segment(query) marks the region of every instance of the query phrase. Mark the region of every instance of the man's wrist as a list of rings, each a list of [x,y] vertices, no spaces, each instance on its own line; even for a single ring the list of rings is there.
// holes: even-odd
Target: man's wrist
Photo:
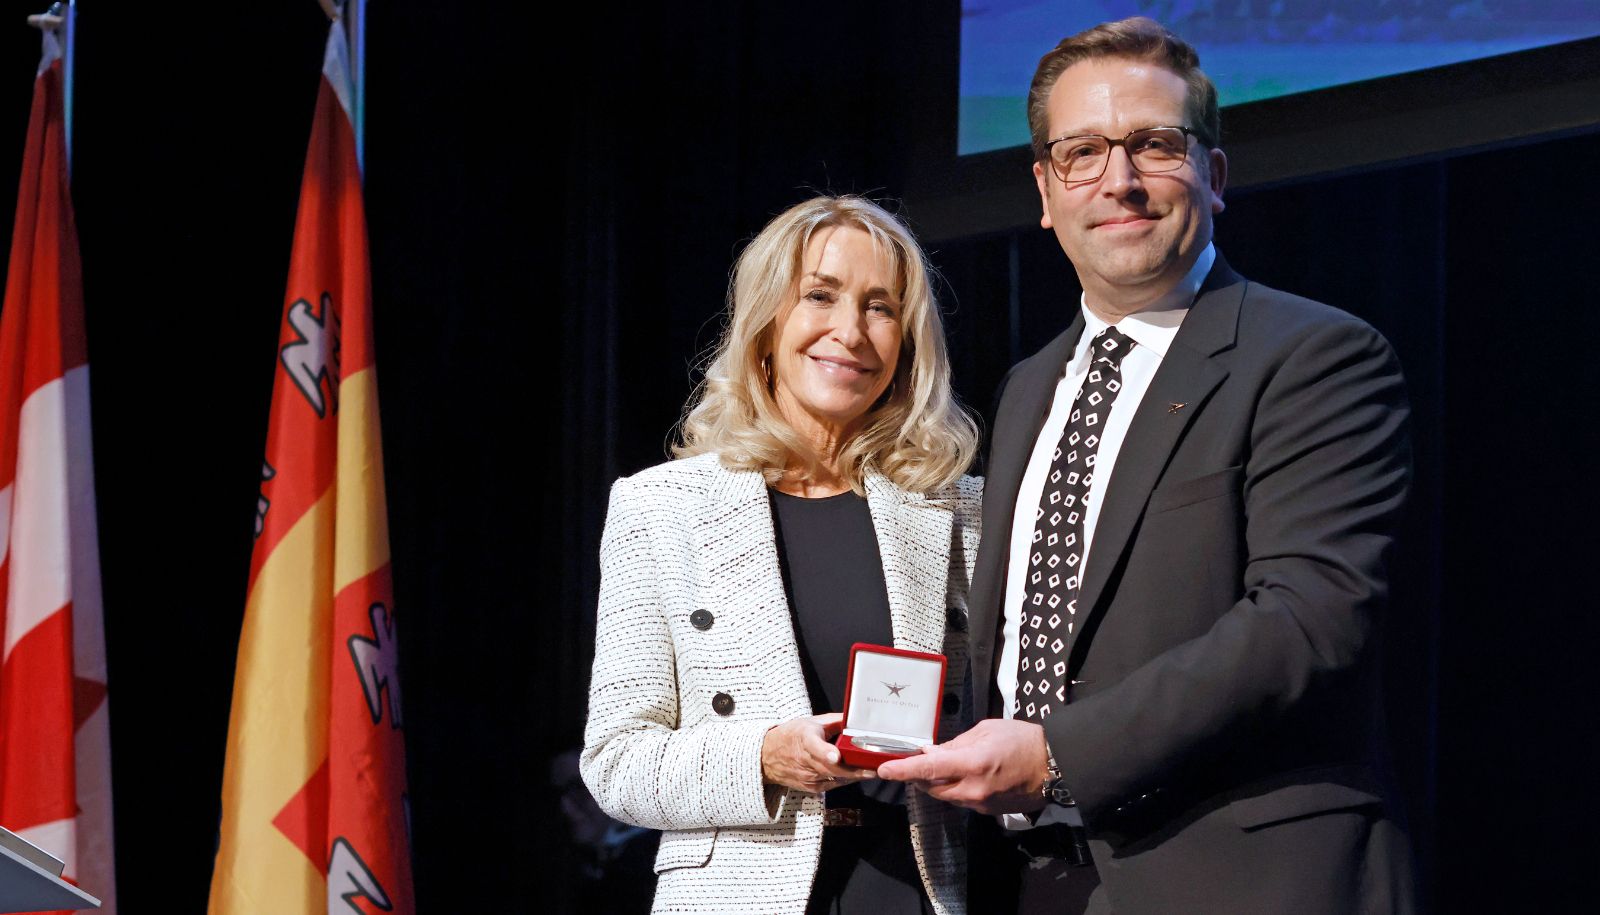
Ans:
[[[1051,751],[1047,748],[1046,772],[1040,790],[1041,795],[1046,802],[1057,806],[1070,807],[1076,806],[1076,802],[1064,782],[1061,772]]]

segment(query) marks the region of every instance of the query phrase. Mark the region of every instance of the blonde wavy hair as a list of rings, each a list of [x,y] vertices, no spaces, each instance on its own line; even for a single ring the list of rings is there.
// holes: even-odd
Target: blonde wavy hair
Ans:
[[[864,494],[867,473],[876,470],[904,490],[926,494],[952,483],[972,464],[979,438],[975,422],[955,398],[950,385],[951,372],[939,310],[930,284],[930,269],[918,244],[898,218],[870,200],[848,196],[819,196],[793,206],[770,222],[740,254],[730,278],[726,321],[720,340],[705,363],[704,375],[687,404],[672,451],[678,458],[714,452],[729,470],[758,470],[773,484],[794,464],[813,471],[819,458],[808,443],[781,417],[763,363],[771,354],[779,317],[797,301],[802,255],[817,231],[841,225],[861,229],[890,257],[900,281],[902,344],[893,384],[867,415],[862,429],[840,450],[839,470],[857,494]]]

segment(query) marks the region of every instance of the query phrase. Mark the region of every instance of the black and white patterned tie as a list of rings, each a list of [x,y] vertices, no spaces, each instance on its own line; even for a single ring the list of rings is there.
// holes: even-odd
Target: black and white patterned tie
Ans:
[[[1120,364],[1135,342],[1111,326],[1093,338],[1089,368],[1053,457],[1037,511],[1021,612],[1019,672],[1014,713],[1029,720],[1042,721],[1055,706],[1065,705],[1067,689],[1067,653],[1075,627],[1083,568],[1084,517],[1094,476],[1097,451],[1105,421],[1122,386]]]

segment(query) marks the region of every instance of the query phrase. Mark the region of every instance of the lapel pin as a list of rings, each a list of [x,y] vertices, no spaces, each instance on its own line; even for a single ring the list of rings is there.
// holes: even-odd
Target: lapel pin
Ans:
[[[1169,403],[1168,414],[1174,414],[1178,412],[1188,404],[1186,403]]]

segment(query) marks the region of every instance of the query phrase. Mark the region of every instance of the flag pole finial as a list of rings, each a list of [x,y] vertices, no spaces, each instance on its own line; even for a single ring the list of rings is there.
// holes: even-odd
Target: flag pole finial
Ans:
[[[331,21],[338,21],[341,15],[336,0],[318,0],[320,5],[330,20]]]
[[[59,28],[65,20],[64,2],[54,2],[45,13],[29,15],[27,21],[29,25],[42,30]]]

